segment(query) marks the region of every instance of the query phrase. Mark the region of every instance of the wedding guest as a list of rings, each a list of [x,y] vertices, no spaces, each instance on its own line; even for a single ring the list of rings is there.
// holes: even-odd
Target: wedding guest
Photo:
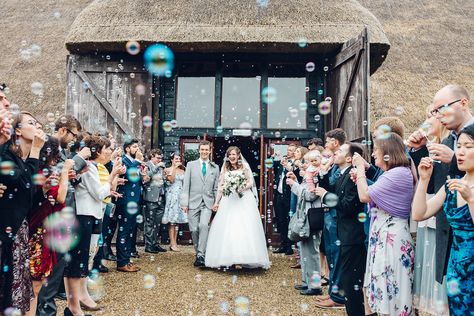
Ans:
[[[422,158],[418,168],[420,178],[413,202],[412,214],[415,220],[425,220],[439,212],[444,212],[451,227],[453,236],[446,274],[446,280],[450,315],[464,315],[472,313],[474,309],[474,299],[472,293],[474,282],[474,215],[474,125],[470,125],[460,131],[456,146],[457,147],[456,156],[458,169],[467,173],[462,178],[448,179],[445,186],[440,189],[433,198],[427,201],[426,195],[430,179],[433,172],[434,159],[427,157]]]
[[[313,150],[320,146],[322,147],[323,146],[323,142],[322,139],[318,138],[312,138],[307,142],[306,146],[308,149],[309,150]]]
[[[37,297],[43,283],[50,274],[57,262],[55,251],[49,248],[46,242],[47,234],[44,228],[43,222],[51,214],[61,211],[65,206],[65,202],[68,188],[69,172],[74,167],[74,160],[66,160],[61,170],[57,165],[60,159],[59,142],[55,137],[50,136],[43,146],[40,152],[40,166],[38,176],[48,177],[49,182],[58,182],[45,193],[48,200],[33,208],[29,217],[29,250],[30,260],[29,265],[35,298],[30,303],[30,309],[26,315],[36,315]]]
[[[14,117],[13,123],[14,133],[9,141],[0,147],[0,155],[3,169],[8,165],[9,172],[0,172],[0,182],[6,185],[4,196],[0,200],[0,251],[1,255],[0,262],[2,268],[0,272],[0,310],[2,311],[9,307],[17,308],[23,314],[28,311],[33,294],[31,279],[29,268],[25,263],[29,262],[28,235],[28,225],[27,216],[33,206],[40,202],[44,202],[43,190],[37,190],[32,181],[32,177],[39,168],[39,153],[45,141],[45,136],[42,130],[37,129],[37,120],[29,112],[21,112]]]
[[[436,263],[435,251],[436,247],[436,217],[433,216],[423,221],[419,222],[416,234],[416,239],[414,281],[413,292],[414,290],[414,307],[420,311],[425,313],[436,314],[448,314],[448,306],[445,281],[443,284],[435,282],[435,272],[434,268]],[[430,105],[427,109],[427,117],[421,128],[431,142],[438,144],[449,135],[449,131],[430,113],[434,106]],[[431,177],[427,193],[428,201],[435,193],[433,187],[433,177]]]
[[[162,153],[160,149],[152,149],[148,156],[149,161],[146,164],[148,172],[144,180],[143,198],[145,205],[145,223],[144,228],[145,248],[145,252],[151,253],[166,252],[158,243],[158,238],[163,217],[165,210],[165,191],[164,187],[165,183],[165,178],[164,171],[165,165],[162,159]]]
[[[320,281],[321,269],[319,259],[319,246],[321,235],[321,231],[317,232],[312,232],[310,237],[299,242],[300,250],[300,255],[302,274],[302,284],[295,286],[295,289],[300,291],[300,295],[322,295],[321,283]],[[288,172],[286,183],[290,186],[292,191],[296,194],[298,199],[297,210],[307,214],[309,208],[313,207],[313,205],[320,205],[321,201],[314,193],[309,191],[306,181],[306,177],[302,180],[301,184],[297,182],[296,175],[292,172]],[[314,160],[318,159],[315,154]]]
[[[133,233],[136,226],[136,219],[141,193],[141,175],[140,170],[143,159],[143,155],[139,149],[138,140],[132,139],[125,142],[123,146],[124,155],[122,157],[122,163],[127,169],[126,177],[127,181],[124,185],[120,186],[118,191],[123,197],[117,200],[116,207],[117,217],[119,221],[119,229],[117,235],[117,271],[126,272],[137,272],[141,269],[130,261],[132,246]]]
[[[11,131],[12,127],[11,122],[11,117],[12,115],[9,109],[10,104],[4,92],[6,85],[3,83],[0,87],[0,146],[10,140],[11,136]],[[0,182],[0,198],[2,197],[6,189],[6,186]]]
[[[181,158],[178,152],[171,154],[171,166],[164,171],[166,176],[167,185],[166,192],[166,203],[165,210],[162,221],[163,224],[169,224],[168,228],[170,240],[170,251],[180,251],[177,242],[177,237],[179,226],[179,224],[184,224],[188,222],[187,216],[182,210],[179,203],[180,196],[183,189],[183,185],[185,169],[181,162]]]
[[[323,296],[315,298],[318,300],[325,301],[330,299],[336,307],[337,304],[344,304],[345,301],[343,295],[339,292],[340,282],[340,268],[338,263],[340,251],[339,241],[337,234],[337,213],[335,208],[330,208],[330,210],[324,214],[324,224],[323,235],[325,255],[329,266],[329,296]],[[340,128],[336,128],[336,129],[328,131],[325,135],[326,138],[325,149],[331,151],[334,155],[346,141],[347,136],[344,130]],[[334,163],[328,172],[329,185],[334,185],[341,171],[337,165]]]
[[[315,188],[315,193],[324,200],[329,196],[328,192],[337,197],[339,201],[335,207],[337,214],[337,231],[340,244],[340,254],[339,261],[341,277],[341,288],[344,292],[346,313],[350,316],[364,315],[364,302],[362,288],[362,280],[364,276],[367,253],[364,242],[365,238],[364,227],[363,221],[361,216],[365,215],[364,210],[364,206],[359,199],[356,185],[350,180],[350,172],[352,168],[352,157],[357,153],[362,156],[363,154],[363,149],[360,145],[353,143],[346,143],[335,153],[334,162],[341,171],[340,176],[334,185],[325,184],[319,187]],[[323,308],[331,308],[344,306],[329,299],[322,301],[316,302],[316,306]]]
[[[291,189],[286,183],[286,175],[288,171],[293,171],[293,167],[294,155],[298,145],[294,144],[290,144],[287,148],[287,155],[279,161],[275,161],[273,169],[275,174],[275,183],[276,187],[274,199],[275,217],[277,224],[277,228],[281,240],[280,247],[273,251],[273,253],[283,253],[287,255],[293,255],[293,250],[291,247],[292,243],[288,238],[288,233],[289,217],[291,202]]]
[[[429,145],[426,138],[420,130],[416,131],[408,138],[408,147],[411,148],[410,155],[416,165],[418,165],[422,157],[430,157],[439,162],[434,164],[433,171],[433,188],[436,193],[444,184],[448,174],[451,178],[464,175],[463,171],[458,170],[455,159],[456,146],[460,131],[465,127],[474,123],[474,119],[470,111],[470,98],[466,89],[457,85],[447,85],[437,92],[433,100],[433,109],[431,112],[450,132],[449,136],[443,140],[441,144],[433,143]],[[441,284],[446,273],[446,269],[449,256],[449,251],[451,248],[452,234],[450,226],[447,220],[445,212],[438,212],[436,215],[436,259],[435,271],[436,281]]]
[[[412,293],[414,250],[413,241],[409,229],[410,205],[413,195],[414,180],[402,138],[397,134],[391,132],[386,138],[376,138],[372,155],[375,160],[375,165],[385,171],[374,184],[368,186],[365,173],[364,160],[357,152],[353,158],[353,164],[357,169],[357,187],[359,199],[363,203],[370,203],[371,220],[364,287],[370,308],[372,312],[386,315],[413,315],[412,300]]]

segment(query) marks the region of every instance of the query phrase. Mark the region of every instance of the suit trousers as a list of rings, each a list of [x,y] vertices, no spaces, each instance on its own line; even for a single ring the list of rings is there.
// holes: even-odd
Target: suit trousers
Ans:
[[[63,283],[63,279],[64,269],[66,265],[66,262],[63,255],[57,252],[57,262],[53,268],[46,282],[42,286],[38,295],[38,301],[36,313],[36,316],[55,316],[57,311],[57,306],[56,306],[54,298],[58,293]]]
[[[332,300],[337,303],[344,304],[344,299],[338,290],[340,286],[340,268],[338,264],[340,252],[340,241],[338,240],[337,229],[337,218],[335,209],[332,209],[324,214],[324,227],[323,231],[325,246],[325,253],[326,257],[329,267],[330,272],[329,279],[330,288],[329,289],[329,294]]]
[[[209,224],[212,213],[212,210],[207,207],[203,200],[197,209],[190,209],[188,215],[188,220],[189,228],[191,232],[193,242],[197,257],[204,257],[207,244],[207,240],[209,231]]]
[[[340,254],[339,263],[341,275],[340,282],[346,299],[345,301],[346,313],[350,316],[355,316],[364,315],[364,305],[363,290],[362,292],[367,255],[365,244],[361,244],[357,245],[342,245],[340,248]]]
[[[283,195],[276,191],[275,192],[275,199],[274,203],[275,211],[275,215],[277,223],[277,229],[280,235],[281,242],[280,247],[285,248],[290,248],[292,244],[288,237],[288,228],[290,217],[289,218],[290,206],[290,201],[291,197],[289,196],[287,197]]]
[[[321,271],[319,251],[319,247],[321,239],[321,232],[316,233],[318,234],[313,235],[306,239],[299,242],[301,252],[300,257],[302,273],[302,284],[307,285],[309,289],[314,289],[321,288],[321,284],[320,279]]]
[[[145,206],[144,217],[145,221],[144,225],[144,229],[145,249],[152,249],[158,246],[158,238],[160,230],[161,223],[164,213],[164,203],[156,202],[151,202],[145,201]]]
[[[117,251],[117,267],[121,267],[126,265],[130,263],[130,259],[132,243],[133,233],[135,229],[136,225],[136,218],[137,214],[130,214],[127,210],[127,204],[116,204],[116,211],[118,220],[119,228],[117,235],[116,245]]]

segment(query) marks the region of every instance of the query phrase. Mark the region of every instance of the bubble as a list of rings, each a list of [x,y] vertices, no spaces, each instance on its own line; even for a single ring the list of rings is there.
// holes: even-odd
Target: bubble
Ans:
[[[395,114],[398,116],[400,116],[404,114],[404,108],[400,106],[399,106],[395,108]]]
[[[139,54],[141,48],[139,43],[135,41],[130,41],[126,43],[126,48],[127,52],[131,55],[135,55]]]
[[[170,122],[169,121],[165,121],[162,123],[162,127],[165,132],[170,132],[172,130],[172,126]]]
[[[214,298],[214,292],[215,294],[214,290],[207,290],[207,298],[210,300]]]
[[[267,169],[269,169],[273,167],[274,162],[272,158],[269,158],[265,159],[265,165]]]
[[[305,102],[301,102],[299,105],[300,112],[301,111],[306,111],[308,107],[308,104]]]
[[[250,301],[248,297],[244,296],[239,296],[235,298],[235,314],[240,316],[249,315],[250,303]]]
[[[137,84],[135,87],[135,91],[137,95],[145,95],[145,86],[141,84]]]
[[[150,116],[145,116],[142,118],[143,124],[143,126],[146,127],[151,127],[153,123],[152,117]]]
[[[341,245],[341,241],[340,240],[336,240],[335,242],[336,246],[340,246]]]
[[[178,127],[178,123],[177,120],[171,120],[170,123],[172,128],[177,128]]]
[[[447,292],[448,296],[456,296],[460,294],[460,287],[459,280],[457,279],[449,279],[451,280],[447,280],[446,287],[447,285]]]
[[[311,275],[310,280],[310,285],[313,287],[317,287],[315,288],[321,287],[321,277],[320,273],[316,272],[315,272]]]
[[[143,223],[143,216],[139,214],[140,215],[137,215],[136,219],[136,223],[140,224]]]
[[[55,11],[53,14],[53,17],[57,19],[59,19],[61,17],[61,13],[59,11]]]
[[[243,122],[239,124],[239,129],[252,129],[252,125],[248,122]]]
[[[318,110],[321,115],[328,115],[331,111],[331,103],[326,101],[325,101],[318,103]]]
[[[100,276],[97,270],[93,270],[89,278],[87,278],[87,289],[92,299],[96,301],[101,299],[105,297],[105,290],[103,278]]]
[[[15,164],[11,161],[3,161],[1,162],[0,163],[0,173],[3,175],[11,175],[11,174],[14,170]]]
[[[309,45],[308,44],[308,43],[306,38],[300,38],[298,41],[298,45],[300,48],[304,48]]]
[[[31,92],[36,95],[43,95],[43,87],[42,83],[38,82],[33,82],[31,85]]]
[[[219,304],[220,311],[225,314],[229,312],[229,303],[226,301],[221,301]]]
[[[339,292],[339,288],[338,285],[333,285],[331,289],[332,289],[332,293],[338,293]]]
[[[273,134],[275,134],[275,137],[279,138],[281,136],[281,132],[277,131]]]
[[[359,222],[363,222],[362,223],[366,222],[367,218],[367,214],[365,212],[361,212],[358,214],[358,218]]]
[[[308,311],[309,307],[310,306],[306,303],[302,303],[301,302],[300,307],[301,312],[306,313]]]
[[[314,118],[316,122],[320,121],[321,117],[320,115],[315,115]]]
[[[368,125],[368,121],[363,120],[365,121],[363,121],[363,126],[367,126]]]
[[[329,69],[329,67],[328,66],[324,66],[323,69],[323,71],[327,72]]]
[[[298,110],[294,108],[289,108],[290,117],[294,118],[298,117]]]
[[[258,6],[264,8],[266,8],[268,6],[269,0],[256,0],[257,7]]]
[[[195,277],[195,281],[197,282],[201,282],[202,280],[202,275],[201,274],[197,274]]]
[[[133,215],[137,213],[138,211],[138,204],[135,202],[131,201],[127,203],[127,212],[131,215]]]
[[[20,58],[24,59],[22,60],[27,60],[31,59],[32,55],[32,53],[30,49],[21,49],[20,52]]]
[[[349,95],[349,101],[353,102],[354,100],[355,102],[355,98],[352,94],[350,97]]]
[[[358,284],[355,284],[354,286],[354,290],[357,291],[359,291],[360,287]]]
[[[174,67],[174,55],[170,48],[162,44],[153,44],[146,49],[144,53],[144,58],[145,66],[149,72],[155,75],[160,76],[164,76],[168,71],[172,71]]]
[[[387,162],[390,160],[390,156],[388,155],[384,155],[383,158],[384,161]]]
[[[150,274],[146,274],[145,276],[144,274],[144,288],[147,289],[151,289],[155,286],[156,280],[154,276]]]
[[[54,213],[48,216],[44,222],[44,229],[48,232],[45,236],[45,242],[51,249],[61,253],[65,253],[76,246],[80,238],[78,228],[78,224],[74,214],[74,210],[70,207],[65,207],[59,212]]]
[[[262,99],[264,103],[270,104],[276,101],[277,99],[277,92],[275,88],[268,86],[270,87],[265,87],[262,91]]]
[[[353,110],[353,109],[350,105],[347,110],[349,111],[347,112],[352,112]]]
[[[324,91],[321,89],[318,90],[318,95],[323,95]]]
[[[33,57],[37,57],[41,56],[42,49],[41,46],[40,46],[36,44],[32,44],[29,49]]]
[[[5,312],[3,312],[5,316],[22,316],[22,313],[20,309],[12,307],[8,307],[8,308],[3,311]]]
[[[308,62],[305,67],[307,72],[313,72],[315,70],[315,66],[314,62]]]
[[[137,115],[136,113],[132,112],[131,114],[130,112],[130,117],[131,119],[135,119]]]
[[[384,125],[379,126],[375,132],[375,135],[377,139],[388,139],[390,136],[392,131],[390,126],[384,124]]]
[[[222,133],[223,131],[223,127],[221,126],[217,126],[216,129],[217,134],[218,133]]]
[[[55,117],[54,113],[48,112],[50,113],[47,113],[46,117],[48,122],[53,123],[55,121]]]
[[[336,194],[332,193],[327,193],[325,197],[324,196],[324,201],[327,206],[331,208],[336,206],[338,203],[338,196]]]

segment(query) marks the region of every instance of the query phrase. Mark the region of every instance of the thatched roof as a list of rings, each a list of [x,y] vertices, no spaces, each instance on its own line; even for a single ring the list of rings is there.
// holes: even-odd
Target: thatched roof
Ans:
[[[81,12],[72,26],[65,43],[70,52],[82,54],[95,51],[125,51],[126,41],[135,40],[145,44],[159,42],[166,43],[175,51],[189,51],[202,52],[213,51],[304,52],[329,52],[339,47],[346,41],[359,35],[365,26],[369,28],[372,55],[373,71],[382,63],[389,47],[389,43],[380,23],[369,11],[354,0],[335,0],[318,2],[313,0],[290,1],[286,0],[229,0],[225,1],[207,0],[96,0]],[[300,39],[305,39],[308,45],[303,49],[297,45]]]
[[[366,8],[378,18],[390,40],[391,48],[385,62],[371,78],[371,97],[372,119],[394,114],[396,108],[400,106],[405,110],[401,117],[410,131],[423,121],[425,107],[439,88],[449,83],[457,83],[466,87],[474,97],[473,63],[474,49],[474,27],[471,16],[474,11],[474,2],[470,0],[459,0],[455,2],[442,0],[360,0],[361,5]],[[2,52],[0,58],[0,83],[5,82],[9,84],[11,91],[8,96],[12,102],[19,104],[21,108],[32,112],[45,121],[47,112],[64,111],[66,84],[66,57],[68,52],[63,44],[72,24],[80,12],[90,4],[91,0],[58,1],[40,0],[23,1],[13,0],[2,0],[0,4],[1,17],[0,22]],[[42,55],[25,61],[20,55],[20,50],[31,46],[37,43],[42,49]],[[40,103],[33,105],[38,99],[31,91],[31,84],[36,81],[41,82],[44,87],[44,97]],[[330,1],[323,0],[319,1],[313,1],[315,9],[323,7]],[[289,1],[287,5],[292,8],[302,1]],[[189,2],[194,8],[198,2]],[[125,8],[120,14],[128,15]]]

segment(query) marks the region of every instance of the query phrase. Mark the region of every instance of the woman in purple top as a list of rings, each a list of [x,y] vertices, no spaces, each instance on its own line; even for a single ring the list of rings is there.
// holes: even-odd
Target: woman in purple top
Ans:
[[[372,155],[375,159],[375,165],[385,171],[370,188],[367,184],[363,159],[358,154],[354,156],[353,163],[357,170],[357,182],[358,194],[361,202],[368,203],[371,211],[371,221],[364,287],[370,309],[380,315],[398,315],[407,316],[413,314],[412,305],[412,292],[414,257],[414,249],[413,242],[409,229],[409,218],[414,186],[414,180],[402,138],[393,132],[384,137],[376,139]]]

